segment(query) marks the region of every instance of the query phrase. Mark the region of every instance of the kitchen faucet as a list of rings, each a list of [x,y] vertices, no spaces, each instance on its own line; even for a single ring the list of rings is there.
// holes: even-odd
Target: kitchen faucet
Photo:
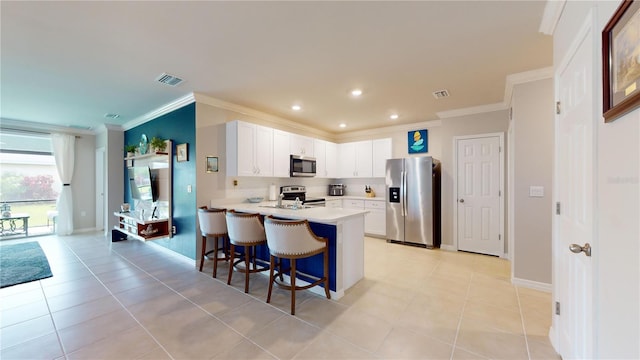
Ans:
[[[282,207],[282,201],[284,197],[284,194],[282,193],[281,192],[278,198],[278,200],[277,207],[280,208]]]

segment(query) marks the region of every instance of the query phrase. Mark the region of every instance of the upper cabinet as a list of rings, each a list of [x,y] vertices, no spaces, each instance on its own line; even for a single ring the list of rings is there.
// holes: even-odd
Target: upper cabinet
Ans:
[[[322,140],[316,139],[314,141],[314,152],[316,160],[316,177],[321,178],[338,178],[337,155],[337,144]]]
[[[386,165],[386,160],[392,158],[392,142],[391,138],[384,138],[382,139],[377,139],[372,141],[372,167],[373,165],[372,174],[373,177],[385,177]]]
[[[368,177],[372,177],[372,141],[368,140],[369,141],[363,141],[339,144],[338,147],[340,153],[339,170],[340,177],[347,178]]]
[[[228,176],[258,176],[269,177],[273,176],[274,169],[273,158],[273,129],[258,125],[241,121],[234,121],[226,124],[227,175]]]
[[[338,148],[340,152],[340,156],[338,160],[339,167],[339,176],[343,178],[358,178],[385,177],[385,172],[386,160],[391,158],[392,144],[390,137],[382,139],[372,140],[339,144]]]
[[[314,157],[314,139],[312,138],[295,134],[289,134],[290,136],[289,145],[290,143],[290,154],[294,155],[303,156]]]
[[[290,177],[290,144],[289,146],[291,134],[284,131],[273,129],[273,165],[274,177]]]

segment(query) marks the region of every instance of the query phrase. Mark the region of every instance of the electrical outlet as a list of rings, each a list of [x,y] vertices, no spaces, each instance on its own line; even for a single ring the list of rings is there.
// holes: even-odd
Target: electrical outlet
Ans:
[[[190,193],[192,192],[192,185],[187,185],[187,192]]]
[[[234,179],[233,181],[233,185],[236,186],[238,185],[238,180]]]
[[[174,236],[177,232],[176,226],[174,226],[176,225],[172,226],[172,234],[174,234]]]

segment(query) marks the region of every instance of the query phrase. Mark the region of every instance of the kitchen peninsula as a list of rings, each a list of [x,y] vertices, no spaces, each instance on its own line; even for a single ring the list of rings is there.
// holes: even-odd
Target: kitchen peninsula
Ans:
[[[297,209],[276,208],[276,202],[246,203],[227,203],[223,200],[212,200],[211,207],[250,213],[259,213],[264,216],[272,215],[278,218],[296,220],[307,219],[315,234],[329,239],[329,258],[330,286],[332,299],[338,299],[344,296],[344,292],[364,277],[364,215],[368,212],[364,210],[317,207],[305,207]],[[322,258],[315,256],[310,258],[299,260],[297,267],[300,271],[316,276],[322,274]],[[257,256],[265,260],[269,258],[268,248],[264,247],[258,251]],[[316,286],[310,290],[320,294],[324,294],[322,287]]]

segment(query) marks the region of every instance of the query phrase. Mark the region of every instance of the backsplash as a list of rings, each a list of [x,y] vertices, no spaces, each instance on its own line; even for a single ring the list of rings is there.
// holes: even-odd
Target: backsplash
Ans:
[[[384,197],[385,186],[385,182],[383,178],[332,179],[320,178],[280,178],[258,177],[228,177],[226,180],[226,199],[245,199],[251,197],[262,197],[268,199],[270,185],[274,184],[278,192],[281,186],[294,185],[301,185],[305,186],[309,196],[318,197],[327,196],[329,184],[334,184],[338,183],[347,185],[345,191],[345,195],[352,196],[366,196],[365,189],[365,185],[369,185],[376,194],[377,197]],[[237,185],[234,185],[234,181],[237,181]]]

